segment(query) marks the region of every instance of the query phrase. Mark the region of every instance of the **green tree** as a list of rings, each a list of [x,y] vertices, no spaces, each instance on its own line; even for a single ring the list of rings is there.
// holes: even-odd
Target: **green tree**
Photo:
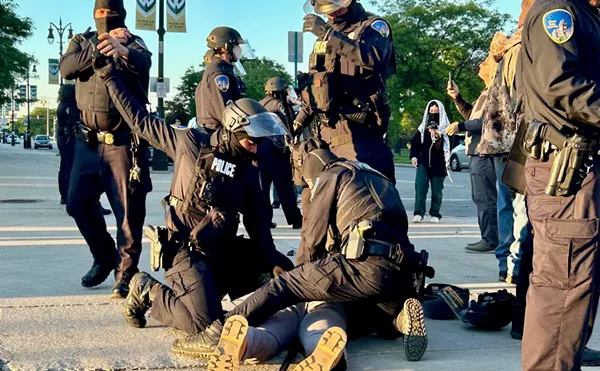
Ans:
[[[30,128],[32,136],[39,135],[46,135],[47,123],[46,119],[47,113],[47,109],[43,107],[37,107],[30,111],[31,124],[30,122]],[[25,134],[27,127],[26,123],[27,116],[19,118],[21,119],[16,120],[15,130],[21,134]],[[53,131],[53,126],[54,120],[57,116],[57,109],[49,109],[49,134],[52,135]]]
[[[203,76],[205,68],[203,63],[196,67],[191,67],[187,69],[182,77],[182,82],[177,88],[178,94],[171,100],[165,102],[166,118],[167,123],[172,124],[177,117],[186,123],[191,118],[196,116],[195,91]],[[250,60],[241,60],[247,75],[242,78],[247,86],[246,96],[258,100],[264,98],[264,85],[269,78],[277,76],[285,78],[291,83],[292,81],[291,76],[287,73],[282,65],[268,58],[264,57],[263,58]]]
[[[268,58],[264,57],[263,58],[250,60],[243,60],[242,63],[247,74],[243,79],[248,88],[246,94],[247,97],[257,100],[261,100],[265,96],[264,87],[267,80],[273,77],[282,77],[291,84],[293,80],[282,65]]]
[[[17,81],[25,79],[28,70],[33,60],[32,56],[25,53],[20,50],[19,45],[26,39],[32,35],[33,27],[33,23],[31,19],[26,17],[20,17],[15,13],[18,6],[14,0],[0,0],[0,104],[10,100],[10,90],[15,86]]]
[[[484,85],[478,77],[478,67],[488,53],[490,42],[495,32],[503,30],[511,18],[509,14],[503,14],[491,8],[493,0],[375,0],[381,12],[390,24],[392,29],[396,51],[397,73],[387,81],[394,115],[388,134],[391,144],[400,137],[412,134],[419,124],[427,104],[432,98],[444,102],[451,120],[459,121],[459,115],[445,91],[450,71],[466,100],[475,100]]]

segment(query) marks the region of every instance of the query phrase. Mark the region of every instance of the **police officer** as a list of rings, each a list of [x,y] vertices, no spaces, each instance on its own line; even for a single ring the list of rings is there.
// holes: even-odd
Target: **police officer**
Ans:
[[[347,302],[366,301],[377,303],[413,293],[414,288],[410,273],[432,269],[426,267],[424,253],[417,254],[407,235],[408,227],[407,215],[395,185],[379,172],[362,163],[341,160],[329,151],[320,149],[310,152],[303,162],[304,176],[313,193],[313,203],[309,209],[302,232],[301,244],[310,252],[312,263],[308,262],[280,275],[261,288],[230,312],[227,316],[241,315],[247,319],[250,326],[259,325],[278,311],[296,303],[315,300],[322,301]],[[377,304],[381,318],[388,318],[387,327],[394,327],[397,335],[404,334],[405,352],[409,360],[416,361],[422,357],[427,347],[427,340],[421,304],[413,299]],[[223,327],[217,320],[201,334],[176,341],[172,350],[186,354],[196,354],[210,352],[216,345]]]
[[[220,127],[222,114],[228,101],[235,101],[241,98],[240,83],[234,72],[234,63],[239,61],[243,53],[241,45],[246,43],[239,32],[229,27],[216,27],[207,38],[207,45],[214,53],[211,62],[207,64],[202,79],[195,92],[196,114],[199,126],[203,126],[208,131],[212,133]]]
[[[61,205],[66,204],[67,195],[71,169],[74,154],[75,142],[75,137],[76,127],[79,122],[79,111],[75,99],[75,85],[64,84],[60,87],[58,100],[59,104],[57,108],[58,134],[57,137],[58,147],[60,154],[60,164],[58,176],[59,192],[61,197],[60,201]]]
[[[230,103],[223,112],[223,126],[209,137],[197,130],[178,130],[149,115],[140,103],[129,93],[123,80],[115,74],[114,65],[108,65],[98,70],[97,74],[105,79],[109,94],[116,107],[134,132],[175,160],[176,171],[173,177],[170,195],[164,200],[168,207],[166,219],[169,237],[163,252],[163,264],[166,281],[172,288],[158,283],[147,273],[138,273],[132,280],[124,312],[127,321],[138,328],[146,324],[145,314],[151,306],[153,317],[163,323],[190,334],[194,334],[202,330],[213,321],[222,317],[221,298],[227,293],[232,298],[240,297],[260,286],[259,277],[261,273],[292,269],[293,265],[288,258],[277,251],[270,232],[268,215],[259,182],[257,170],[252,164],[260,142],[267,137],[279,138],[287,134],[278,117],[268,112],[256,101],[245,98]],[[236,237],[240,212],[244,216],[243,221],[250,239]]]
[[[75,157],[69,187],[67,206],[79,229],[89,246],[94,260],[92,268],[82,279],[83,287],[93,287],[102,283],[114,269],[116,282],[113,288],[113,297],[126,298],[129,280],[136,272],[140,254],[143,224],[145,216],[145,198],[151,187],[144,144],[137,145],[137,138],[133,137],[129,128],[117,111],[106,90],[94,73],[92,66],[112,60],[124,74],[127,88],[141,102],[146,103],[151,61],[151,55],[142,39],[129,33],[125,26],[126,13],[122,0],[96,0],[94,10],[97,31],[75,35],[61,60],[60,69],[62,75],[68,79],[76,79],[76,96],[83,123],[80,127],[80,134],[75,147]],[[106,224],[97,202],[102,192],[106,192],[117,220],[117,251],[113,239],[106,229]]]
[[[292,225],[294,229],[300,229],[302,226],[302,215],[297,205],[297,195],[293,180],[290,153],[289,148],[279,148],[273,145],[271,141],[263,141],[258,152],[258,162],[261,179],[261,184],[266,196],[270,201],[270,191],[272,182],[277,191],[288,225]],[[278,77],[273,77],[266,82],[265,87],[265,92],[266,96],[260,102],[268,111],[277,114],[289,129],[293,122],[294,113],[287,100],[287,93],[288,85],[284,78]],[[272,219],[273,213],[271,208],[270,214]]]
[[[315,14],[308,14],[304,19],[303,31],[312,33],[318,38],[309,61],[310,74],[300,78],[303,89],[303,100],[307,106],[296,119],[296,126],[306,126],[315,114],[319,124],[321,138],[329,144],[331,151],[340,157],[364,162],[381,172],[395,183],[395,172],[392,152],[384,142],[384,135],[387,130],[391,114],[385,82],[395,71],[395,53],[389,25],[381,18],[371,15],[355,0],[307,0],[307,5],[313,5],[315,13],[328,16],[328,23]]]
[[[600,286],[599,256],[597,252],[599,240],[598,221],[600,217],[600,161],[598,157],[600,130],[600,60],[597,55],[600,48],[600,19],[598,15],[599,0],[537,0],[525,20],[517,86],[524,99],[525,122],[528,126],[524,148],[529,154],[525,167],[529,216],[534,232],[533,272],[530,277],[522,351],[523,370],[580,370],[582,353],[594,322],[597,309]]]

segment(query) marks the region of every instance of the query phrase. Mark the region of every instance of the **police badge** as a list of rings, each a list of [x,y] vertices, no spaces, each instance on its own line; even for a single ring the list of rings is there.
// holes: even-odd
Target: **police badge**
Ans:
[[[220,75],[215,78],[215,82],[219,90],[223,92],[227,92],[229,88],[230,84],[229,79],[226,75]]]
[[[557,44],[563,44],[570,40],[574,32],[574,25],[573,16],[569,11],[562,9],[556,9],[546,13],[543,18],[543,22],[544,28],[549,37]]]

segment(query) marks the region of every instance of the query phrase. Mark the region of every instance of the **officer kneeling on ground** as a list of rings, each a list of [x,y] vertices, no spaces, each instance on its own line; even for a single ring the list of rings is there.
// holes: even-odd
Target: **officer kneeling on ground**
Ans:
[[[407,214],[396,188],[385,176],[363,163],[346,161],[338,158],[328,150],[318,149],[308,153],[303,162],[304,177],[312,191],[312,201],[302,233],[301,246],[310,252],[312,262],[306,263],[291,271],[283,273],[257,291],[229,313],[228,317],[240,315],[246,318],[250,326],[257,326],[280,310],[300,302],[315,301],[348,302],[367,301],[375,304],[394,300],[404,293],[414,291],[412,273],[427,272],[428,276],[433,276],[433,269],[426,266],[427,252],[416,253],[407,235],[408,227]],[[396,302],[399,308],[387,308],[388,313],[397,313],[389,319],[389,327],[393,327],[398,335],[403,334],[407,360],[416,361],[422,357],[427,347],[427,340],[422,308],[416,299]],[[194,355],[211,352],[217,345],[223,326],[222,321],[216,321],[202,333],[174,342],[173,350],[181,353]]]
[[[135,327],[144,327],[146,323],[145,313],[152,307],[152,316],[160,322],[189,334],[196,334],[214,321],[224,317],[220,299],[227,293],[232,299],[246,294],[260,287],[259,277],[263,273],[278,273],[294,268],[289,259],[276,250],[270,230],[267,209],[269,205],[262,197],[257,169],[251,164],[259,142],[265,138],[276,139],[288,134],[277,116],[268,112],[255,100],[241,99],[228,105],[222,115],[224,126],[209,137],[196,130],[176,130],[161,120],[153,117],[127,91],[112,64],[94,67],[97,73],[105,82],[111,99],[134,133],[149,141],[153,147],[163,151],[175,161],[175,169],[169,196],[165,200],[167,229],[156,229],[156,243],[152,249],[153,258],[159,254],[167,283],[173,288],[161,284],[146,273],[139,273],[133,277],[124,310],[126,320]],[[236,237],[240,212],[244,215],[243,222],[251,239]]]

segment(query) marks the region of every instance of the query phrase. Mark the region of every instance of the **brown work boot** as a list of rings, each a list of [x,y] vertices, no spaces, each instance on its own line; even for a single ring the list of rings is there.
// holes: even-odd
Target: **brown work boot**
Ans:
[[[345,331],[339,327],[331,327],[322,335],[316,348],[310,356],[298,364],[294,369],[294,371],[330,371],[337,365],[341,358],[347,341],[347,336]]]
[[[248,329],[249,327],[247,320],[242,316],[232,316],[225,322],[218,345],[210,357],[208,363],[207,371],[239,371],[242,359],[246,349]]]
[[[397,317],[395,322],[396,328],[403,336],[404,352],[408,361],[419,361],[425,353],[428,343],[423,311],[421,304],[418,300],[411,298],[404,303],[404,308]]]

